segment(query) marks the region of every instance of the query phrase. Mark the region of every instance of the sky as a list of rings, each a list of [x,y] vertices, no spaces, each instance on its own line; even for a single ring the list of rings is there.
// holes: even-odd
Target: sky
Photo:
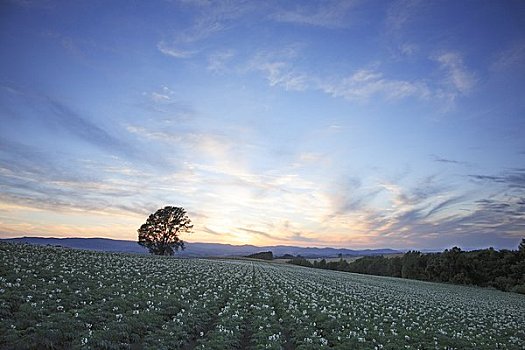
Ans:
[[[265,245],[325,246],[354,248],[443,249],[455,246],[471,249],[490,247],[516,249],[525,232],[525,1],[338,1],[217,1],[207,0],[151,1],[58,1],[7,0],[0,3],[0,238],[27,236],[64,237],[102,237],[134,240],[149,214],[167,205],[185,207],[194,225],[193,232],[180,237],[186,241]]]

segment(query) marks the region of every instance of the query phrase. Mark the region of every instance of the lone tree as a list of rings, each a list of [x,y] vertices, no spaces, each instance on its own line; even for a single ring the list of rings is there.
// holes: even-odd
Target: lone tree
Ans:
[[[162,255],[173,255],[179,248],[184,249],[184,242],[178,238],[181,233],[190,232],[192,228],[191,221],[183,208],[179,207],[166,206],[166,207],[158,210],[149,216],[146,222],[138,230],[138,244],[147,248],[151,254]]]

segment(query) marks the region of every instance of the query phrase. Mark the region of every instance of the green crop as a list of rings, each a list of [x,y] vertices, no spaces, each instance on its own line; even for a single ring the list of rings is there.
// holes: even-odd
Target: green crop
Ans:
[[[316,349],[321,348],[350,349],[523,349],[525,345],[525,296],[486,289],[354,274],[255,261],[227,259],[184,259],[138,255],[106,253],[2,243],[0,247],[0,349],[74,349],[78,348],[109,349],[147,348],[156,349]]]

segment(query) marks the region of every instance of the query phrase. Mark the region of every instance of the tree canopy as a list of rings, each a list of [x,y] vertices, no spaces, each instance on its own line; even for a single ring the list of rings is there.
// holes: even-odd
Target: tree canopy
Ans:
[[[492,248],[469,251],[463,251],[457,246],[439,253],[432,253],[424,254],[418,251],[409,251],[402,256],[387,257],[381,256],[366,256],[351,262],[342,259],[328,262],[324,260],[311,262],[307,259],[298,257],[291,259],[288,263],[309,267],[345,271],[357,273],[405,278],[459,284],[476,285],[486,287],[491,287],[506,291],[512,291],[525,294],[525,239],[522,239],[517,251],[505,250],[498,251]]]
[[[265,252],[260,252],[248,255],[248,256],[245,257],[256,259],[269,260],[273,260],[273,255],[272,251],[267,251]]]
[[[150,253],[158,255],[173,255],[179,248],[184,249],[184,243],[179,237],[180,234],[190,232],[193,226],[184,208],[178,207],[167,206],[158,210],[149,216],[147,220],[138,230],[138,244],[147,248]]]

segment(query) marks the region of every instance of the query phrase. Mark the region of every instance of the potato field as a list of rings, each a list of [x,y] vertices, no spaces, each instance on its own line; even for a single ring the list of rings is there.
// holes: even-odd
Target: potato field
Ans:
[[[0,349],[309,349],[525,349],[525,296],[486,289],[354,274],[247,260],[221,259],[184,259],[125,254],[103,253],[57,248],[0,243]]]

